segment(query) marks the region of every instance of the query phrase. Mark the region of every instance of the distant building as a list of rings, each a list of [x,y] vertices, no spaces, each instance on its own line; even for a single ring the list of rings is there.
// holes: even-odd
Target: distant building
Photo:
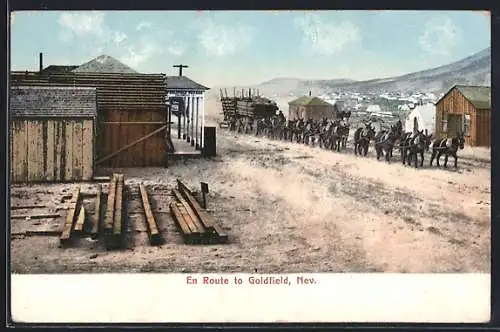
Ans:
[[[332,119],[336,117],[339,110],[337,105],[333,105],[327,102],[320,98],[316,97],[307,96],[303,96],[289,102],[289,110],[288,119],[292,119],[290,120],[301,118],[306,120],[310,118],[314,120],[320,120],[325,117],[329,119]]]
[[[371,113],[380,113],[381,111],[381,107],[378,105],[374,104],[367,106],[366,112]]]
[[[440,137],[451,137],[460,132],[464,132],[465,141],[467,145],[474,146],[491,146],[491,90],[490,86],[477,86],[455,85],[436,103],[436,134]]]
[[[436,108],[434,104],[428,102],[428,104],[416,106],[406,117],[405,124],[405,132],[413,132],[417,130],[427,130],[428,133],[435,135],[435,112]]]

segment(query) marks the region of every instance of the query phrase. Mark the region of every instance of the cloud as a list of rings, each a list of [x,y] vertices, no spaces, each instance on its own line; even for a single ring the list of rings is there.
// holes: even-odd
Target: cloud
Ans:
[[[296,18],[294,22],[296,27],[302,30],[303,34],[303,42],[307,49],[314,54],[329,55],[339,52],[352,45],[361,39],[361,32],[358,26],[349,21],[344,21],[339,23],[329,22],[324,22],[315,14],[306,14],[302,17]]]
[[[426,22],[424,29],[419,38],[419,43],[423,50],[431,54],[445,56],[450,54],[453,48],[457,46],[460,41],[460,30],[449,17],[439,17],[438,18],[434,18]]]
[[[134,28],[138,31],[139,31],[150,28],[152,27],[152,23],[151,22],[143,21],[139,23],[138,23],[136,27]]]
[[[127,53],[119,59],[122,62],[135,69],[140,65],[151,59],[153,57],[162,52],[156,44],[142,42],[137,45],[133,45],[128,47]]]
[[[167,51],[173,55],[178,56],[180,56],[184,54],[185,52],[185,47],[181,44],[177,42],[173,42],[167,49]]]
[[[210,54],[218,56],[222,56],[231,55],[237,52],[237,49],[250,43],[253,37],[253,28],[245,25],[234,26],[229,26],[217,23],[210,19],[202,21],[204,22],[197,27],[200,31],[198,35],[198,40],[201,46]]]
[[[104,22],[104,13],[99,12],[83,13],[72,13],[66,12],[61,14],[59,19],[59,23],[62,27],[67,29],[76,35],[90,35],[99,36],[103,35],[105,31]]]
[[[115,31],[114,34],[114,42],[118,44],[120,44],[128,38],[128,37],[125,33],[117,31]]]
[[[73,13],[67,12],[60,15],[59,20],[59,25],[64,29],[60,32],[59,36],[62,41],[68,42],[72,41],[75,37],[83,38],[87,38],[91,47],[100,52],[107,47],[111,45],[121,45],[129,37],[125,33],[111,28],[105,24],[105,15],[103,12]]]

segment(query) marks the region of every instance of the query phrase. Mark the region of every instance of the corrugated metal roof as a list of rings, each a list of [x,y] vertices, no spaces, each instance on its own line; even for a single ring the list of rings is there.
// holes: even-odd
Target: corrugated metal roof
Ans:
[[[87,73],[136,73],[138,72],[116,59],[110,56],[106,55],[102,55],[92,60],[77,67],[73,72],[78,73],[86,72]]]
[[[205,91],[210,89],[192,80],[185,76],[167,76],[166,79],[167,90],[201,90]]]
[[[456,87],[464,96],[467,99],[478,109],[491,109],[491,88],[488,86],[473,86],[457,85]]]
[[[317,97],[303,96],[289,102],[289,105],[314,106],[333,106],[333,105]]]
[[[47,87],[33,86],[25,87],[19,86],[10,88],[9,110],[12,117],[18,117],[26,116],[33,117],[95,117],[97,113],[97,96],[95,88],[83,87]]]

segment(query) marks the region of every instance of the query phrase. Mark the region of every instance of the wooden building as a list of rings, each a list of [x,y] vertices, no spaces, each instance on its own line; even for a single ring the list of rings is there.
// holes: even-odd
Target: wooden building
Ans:
[[[451,137],[460,132],[464,132],[465,143],[470,146],[491,146],[491,88],[488,86],[476,86],[454,85],[436,104],[436,133],[438,137]]]
[[[305,120],[311,118],[318,121],[324,118],[331,119],[336,118],[339,111],[337,106],[329,103],[317,97],[303,96],[289,102],[289,110],[288,119],[292,120],[301,118]]]
[[[94,143],[95,124],[97,111],[97,97],[95,88],[49,87],[31,86],[27,87],[11,87],[9,105],[10,129],[10,169],[12,182],[55,182],[92,180],[95,162]]]
[[[169,123],[174,122],[174,130],[178,139],[186,140],[196,150],[203,151],[204,145],[205,107],[205,93],[209,88],[198,83],[185,76],[182,75],[182,68],[188,67],[183,65],[175,65],[180,68],[178,76],[166,76],[166,93],[167,99],[172,107],[171,112],[169,112]],[[176,121],[173,121],[172,115],[176,115]],[[177,108],[177,112],[172,112],[173,107]],[[171,131],[171,126],[168,131]]]
[[[97,106],[96,155],[96,167],[102,167],[164,166],[168,151],[166,140],[167,132],[165,95],[166,83],[164,74],[149,74],[90,72],[48,72],[11,72],[11,86],[41,85],[49,87],[60,86],[93,87],[97,89]]]

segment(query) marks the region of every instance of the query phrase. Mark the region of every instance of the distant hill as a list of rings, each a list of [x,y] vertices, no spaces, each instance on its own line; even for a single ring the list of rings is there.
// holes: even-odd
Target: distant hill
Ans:
[[[297,78],[277,78],[250,87],[269,97],[287,97],[304,95],[310,91],[314,96],[329,91],[350,91],[368,94],[372,93],[399,92],[409,93],[416,92],[431,92],[439,94],[446,91],[452,86],[456,84],[485,85],[491,85],[491,49],[487,48],[477,53],[455,62],[445,65],[430,69],[394,77],[359,81],[344,79],[322,80],[305,80]],[[210,93],[219,95],[219,88],[214,88]],[[233,95],[233,87],[227,89],[229,94]],[[242,87],[237,87],[238,94]]]
[[[396,92],[435,92],[439,93],[444,92],[452,86],[456,84],[485,85],[490,85],[491,81],[491,49],[487,48],[473,55],[447,65],[390,78],[378,79],[341,84],[331,81],[326,83],[317,83],[324,86],[336,90],[353,90],[363,93]]]
[[[102,55],[98,57],[77,67],[73,72],[80,73],[86,72],[95,73],[137,73],[135,70],[124,64],[118,60],[110,56],[106,55]]]

